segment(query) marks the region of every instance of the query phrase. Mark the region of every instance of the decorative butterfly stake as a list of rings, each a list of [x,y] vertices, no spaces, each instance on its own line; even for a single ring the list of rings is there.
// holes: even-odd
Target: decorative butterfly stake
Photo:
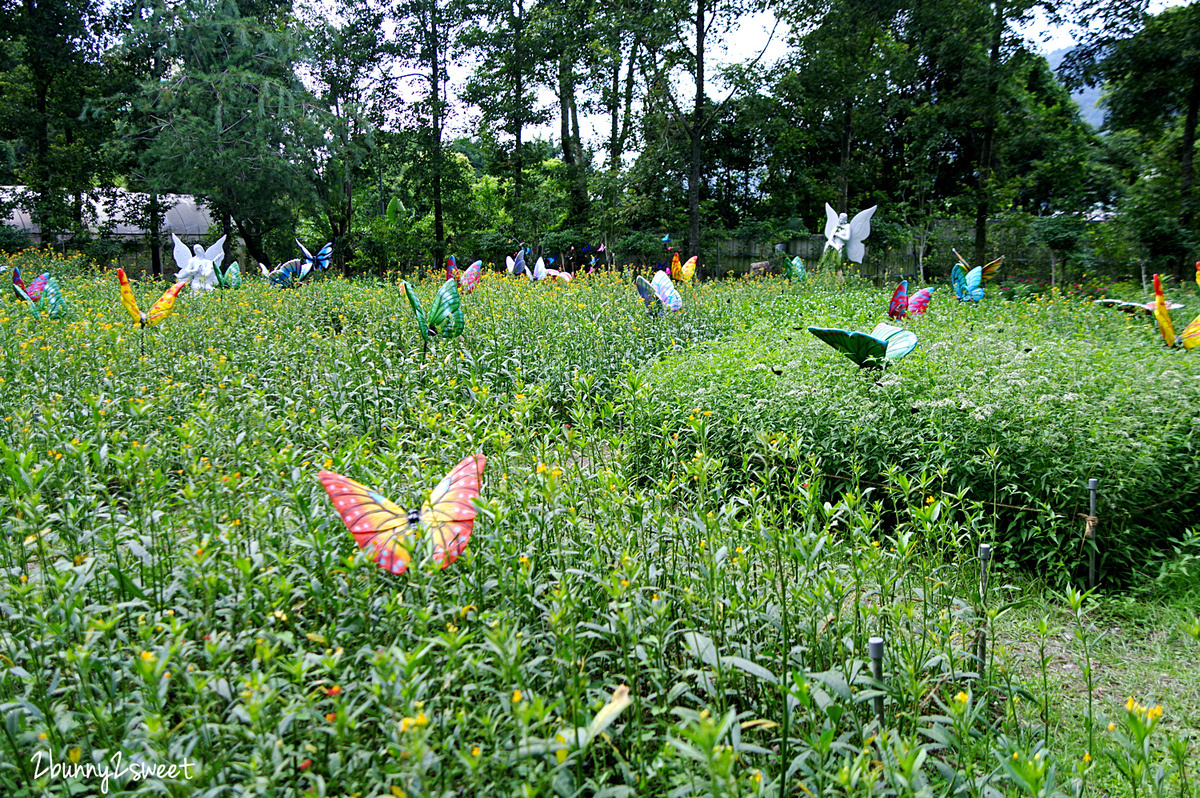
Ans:
[[[872,369],[883,368],[887,363],[901,359],[915,348],[917,341],[915,333],[884,323],[879,323],[870,334],[830,328],[807,327],[808,331],[839,351],[845,354],[861,368]]]
[[[971,268],[966,260],[954,248],[952,250],[960,263],[952,265],[951,280],[957,298],[961,301],[980,301],[984,295],[983,283],[994,277],[1003,261],[1004,255],[982,266]]]
[[[297,238],[296,242],[302,253],[301,263],[303,276],[323,276],[331,266],[331,261],[333,242],[327,242],[314,257]]]
[[[240,289],[242,286],[242,278],[238,262],[234,261],[223,272],[218,265],[213,267],[216,274],[219,288],[224,289]]]
[[[427,315],[411,285],[406,282],[402,283],[411,307],[417,320],[419,332],[423,340],[423,354],[427,353],[429,341],[439,339],[448,340],[461,335],[466,324],[461,308],[461,300],[455,280],[446,280],[436,292]]]
[[[801,257],[797,256],[789,261],[785,262],[785,275],[789,281],[801,282],[805,280],[807,276],[804,260]]]
[[[651,315],[660,315],[664,309],[672,312],[676,312],[682,309],[682,298],[665,271],[657,271],[651,281],[647,281],[639,274],[635,279],[635,285],[643,301]]]
[[[33,282],[26,286],[22,278],[19,267],[14,266],[12,272],[12,283],[14,292],[19,298],[29,302],[36,303],[50,280],[50,276],[48,272],[39,275]]]
[[[479,284],[481,279],[482,265],[482,260],[476,260],[463,272],[457,275],[457,282],[461,292],[464,294],[470,294]]]
[[[478,510],[473,502],[479,498],[481,478],[487,461],[485,455],[477,454],[463,459],[434,489],[420,511],[412,510],[407,512],[377,492],[347,477],[328,471],[320,471],[318,477],[346,526],[359,546],[383,569],[394,574],[403,574],[409,566],[419,535],[427,536],[432,545],[432,558],[437,566],[444,569],[461,555],[469,542]]]
[[[1190,322],[1177,337],[1175,333],[1169,311],[1173,307],[1181,307],[1180,305],[1168,303],[1165,299],[1160,276],[1156,273],[1154,277],[1155,299],[1155,307],[1153,314],[1164,342],[1169,348],[1179,344],[1189,350],[1200,346],[1200,315]]]
[[[269,271],[263,264],[259,264],[260,271],[264,277],[268,279],[270,285],[274,285],[283,288],[296,288],[312,267],[311,263],[305,264],[299,259],[292,259]]]
[[[458,271],[455,257],[451,255],[447,257],[446,264],[446,275],[447,279],[454,279],[457,283],[458,277]]]
[[[690,282],[695,274],[696,267],[698,256],[693,256],[681,265],[678,253],[675,253],[672,260],[671,272],[670,277],[677,282]]]
[[[128,279],[123,269],[118,267],[117,275],[120,287],[121,303],[142,332],[140,337],[141,347],[141,352],[144,356],[144,331],[146,327],[154,326],[167,318],[172,312],[179,293],[188,283],[181,280],[165,291],[147,312],[140,311]]]

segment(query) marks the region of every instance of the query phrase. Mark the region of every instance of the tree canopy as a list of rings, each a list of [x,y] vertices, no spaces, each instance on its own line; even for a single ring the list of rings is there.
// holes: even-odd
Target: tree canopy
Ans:
[[[911,244],[922,254],[935,223],[957,220],[974,241],[976,261],[995,249],[988,232],[998,219],[1025,219],[1031,243],[1088,218],[1112,218],[1136,244],[1139,256],[1179,267],[1198,243],[1194,155],[1200,88],[1200,3],[1147,14],[1142,0],[676,0],[653,4],[635,0],[336,0],[318,5],[274,0],[135,0],[114,5],[87,0],[0,1],[9,24],[0,35],[0,169],[4,182],[27,187],[17,197],[46,233],[88,238],[87,199],[115,185],[148,194],[196,194],[265,265],[293,256],[293,236],[335,239],[339,262],[371,269],[436,261],[452,251],[498,257],[523,245],[564,251],[605,242],[632,258],[657,256],[647,244],[669,234],[704,261],[719,241],[735,237],[774,240],[821,226],[824,202],[844,213],[879,203],[878,243]],[[1035,10],[1106,21],[1064,63],[1065,84],[1020,32]],[[783,22],[788,53],[772,64],[736,39],[739,24],[764,9]],[[1082,121],[1067,88],[1084,83],[1104,86],[1107,121],[1099,132]],[[154,217],[154,199],[130,204],[130,215]],[[1056,251],[1069,261],[1082,248]]]

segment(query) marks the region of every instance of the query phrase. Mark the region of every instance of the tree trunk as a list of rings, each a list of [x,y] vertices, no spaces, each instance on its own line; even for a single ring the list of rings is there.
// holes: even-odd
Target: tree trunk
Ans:
[[[233,224],[231,214],[227,207],[222,209],[222,231],[225,238],[223,250],[224,254],[222,263],[227,268],[229,264],[233,262],[233,254],[234,250],[233,241]]]
[[[978,165],[978,184],[974,236],[974,258],[972,265],[981,265],[987,261],[987,222],[991,200],[992,160],[998,113],[997,105],[998,99],[1000,59],[1006,9],[1004,0],[996,0],[994,6],[988,67],[988,80],[983,122],[984,130]]]
[[[1180,172],[1180,194],[1181,200],[1179,221],[1181,230],[1188,231],[1196,217],[1196,200],[1193,196],[1194,176],[1194,151],[1198,119],[1200,115],[1200,72],[1193,75],[1189,93],[1181,143]],[[1179,256],[1176,268],[1176,277],[1182,281],[1188,278],[1185,273],[1187,266],[1187,251]]]
[[[149,216],[149,228],[151,259],[151,275],[156,278],[161,278],[163,273],[162,267],[160,234],[161,228],[161,212],[159,195],[153,192],[150,199]]]
[[[701,171],[704,98],[704,34],[705,9],[704,0],[696,0],[695,33],[695,54],[694,74],[696,85],[696,94],[693,118],[689,131],[691,148],[690,153],[688,195],[688,252],[683,254],[687,256],[700,253],[700,175]]]

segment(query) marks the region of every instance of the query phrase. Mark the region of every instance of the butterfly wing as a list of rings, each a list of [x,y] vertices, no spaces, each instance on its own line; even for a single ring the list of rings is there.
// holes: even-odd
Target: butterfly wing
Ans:
[[[865,368],[878,368],[886,358],[887,348],[885,342],[863,333],[853,332],[832,328],[821,328],[809,326],[808,331],[837,350],[845,354],[858,365]]]
[[[857,263],[861,263],[865,255],[865,248],[863,241],[870,236],[870,223],[877,206],[873,206],[858,213],[849,223],[850,237],[846,246],[846,251],[849,261]]]
[[[675,281],[681,281],[683,280],[681,260],[677,251],[673,255],[670,268],[670,276]]]
[[[423,340],[428,341],[430,337],[429,334],[427,318],[424,310],[412,287],[406,280],[402,282],[409,303],[416,318],[419,332]]]
[[[693,256],[683,263],[682,270],[682,281],[689,282],[694,278],[698,260],[698,256]]]
[[[12,274],[12,283],[14,288],[14,292],[20,297],[28,301],[30,301],[25,291],[26,286],[21,276],[19,267],[14,266]]]
[[[464,294],[469,293],[477,287],[481,280],[482,260],[477,260],[468,267],[462,274],[459,279],[459,284],[460,288]]]
[[[530,279],[537,281],[544,280],[547,276],[547,267],[545,261],[542,257],[539,257],[535,263],[535,265],[530,275]]]
[[[433,545],[432,557],[439,567],[445,568],[462,554],[472,534],[474,520],[478,512],[472,500],[479,498],[481,478],[486,462],[486,457],[480,453],[463,459],[433,490],[429,500],[422,508],[420,518],[422,528],[428,531]]]
[[[506,256],[506,270],[509,275],[514,274],[515,262],[512,256]]]
[[[242,285],[242,279],[238,262],[234,261],[225,272],[224,277],[225,288],[240,289]]]
[[[662,311],[662,306],[650,282],[646,281],[643,276],[637,275],[635,279],[635,285],[648,311],[652,314],[656,315]]]
[[[872,330],[871,337],[884,342],[886,347],[885,360],[892,361],[901,359],[913,350],[917,343],[917,337],[913,332],[885,323],[880,323]]]
[[[152,326],[161,322],[170,315],[173,310],[178,294],[188,284],[182,280],[174,284],[171,288],[167,289],[151,307],[146,315],[145,326]]]
[[[827,218],[824,230],[824,235],[827,240],[826,248],[833,246],[832,242],[834,234],[839,226],[840,222],[839,214],[826,202],[825,207]]]
[[[457,268],[455,256],[449,255],[446,261],[446,273],[447,279],[456,279],[457,275]]]
[[[981,267],[981,282],[986,282],[992,279],[998,271],[1005,256],[1001,256],[997,258]]]
[[[891,319],[904,319],[908,312],[908,305],[907,280],[900,282],[896,288],[889,303],[887,314]]]
[[[135,323],[142,324],[143,318],[125,272],[122,268],[118,268],[117,275],[120,287],[120,293],[121,303]]]
[[[1173,326],[1166,303],[1159,274],[1154,274],[1155,304],[1154,316],[1158,324],[1159,330],[1167,346],[1174,346],[1176,342]]]
[[[52,318],[60,318],[66,313],[66,304],[61,292],[60,287],[56,278],[49,278],[42,297],[41,304],[46,307],[48,315]]]
[[[978,301],[982,299],[984,295],[984,290],[982,287],[982,267],[976,267],[967,272],[965,277],[964,286],[966,293],[966,298],[970,301]]]
[[[204,251],[203,258],[213,263],[214,268],[218,267],[224,256],[224,244],[227,239],[224,235]]]
[[[961,301],[967,301],[968,297],[966,286],[966,274],[961,265],[956,263],[952,265],[951,274],[951,283],[956,296]]]
[[[682,309],[682,298],[666,271],[658,271],[654,276],[651,285],[658,298],[669,311],[676,312]]]
[[[1197,261],[1196,265],[1196,282],[1198,287],[1200,287],[1200,261]]]
[[[45,288],[50,278],[49,272],[46,272],[38,276],[26,289],[26,294],[31,301],[36,302],[40,299]]]
[[[294,239],[302,252],[302,259],[307,262],[312,262],[314,259],[311,253],[307,249],[298,239]]]
[[[40,312],[38,307],[38,303],[32,300],[21,285],[14,283],[13,289],[19,299],[23,299],[35,318],[40,318]]]
[[[446,340],[462,335],[465,326],[465,322],[461,307],[461,300],[457,284],[452,278],[442,284],[435,294],[428,317],[429,333]]]
[[[1200,345],[1200,316],[1198,316],[1184,328],[1179,337],[1179,339],[1185,349],[1192,349]]]
[[[333,242],[327,242],[318,252],[315,258],[315,264],[317,269],[321,271],[325,271],[329,269],[331,265]]]
[[[381,567],[393,574],[403,574],[411,561],[412,535],[407,513],[385,497],[357,482],[334,472],[320,471],[318,477],[346,526],[359,546]]]
[[[909,313],[913,315],[919,315],[925,313],[928,309],[934,290],[931,286],[919,290],[909,297],[908,308]]]
[[[187,245],[182,242],[176,234],[172,233],[172,237],[174,242],[173,251],[173,257],[177,266],[177,271],[182,272],[186,271],[193,253],[188,249]]]

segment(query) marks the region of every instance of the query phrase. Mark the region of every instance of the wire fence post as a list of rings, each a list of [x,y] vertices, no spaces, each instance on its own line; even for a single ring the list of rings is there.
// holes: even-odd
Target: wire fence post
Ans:
[[[989,568],[992,551],[991,544],[983,543],[979,547],[980,571],[979,594],[981,625],[977,637],[975,654],[980,664],[980,670],[981,676],[985,668],[987,653],[987,593],[989,577]]]
[[[883,680],[883,672],[882,663],[884,648],[884,641],[882,637],[874,636],[868,639],[868,652],[870,658],[873,678],[882,686]],[[879,695],[874,698],[874,709],[881,731],[884,726],[884,695]]]

